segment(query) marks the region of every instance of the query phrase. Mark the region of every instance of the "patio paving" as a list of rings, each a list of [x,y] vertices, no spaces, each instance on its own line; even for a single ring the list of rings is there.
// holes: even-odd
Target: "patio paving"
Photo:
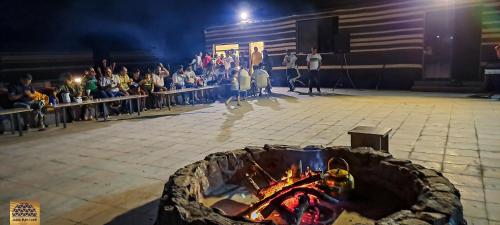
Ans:
[[[500,101],[468,98],[463,94],[423,93],[396,91],[374,91],[340,90],[320,96],[311,96],[288,92],[282,88],[275,88],[278,97],[251,99],[237,107],[216,103],[210,105],[177,107],[172,111],[149,111],[141,117],[107,122],[84,122],[72,124],[66,129],[52,127],[46,132],[30,132],[24,138],[8,135],[0,136],[0,224],[8,224],[8,208],[10,200],[23,199],[38,199],[41,204],[42,224],[52,225],[63,224],[153,224],[157,207],[157,202],[165,182],[176,169],[200,159],[211,153],[239,148],[249,145],[280,144],[300,145],[319,144],[327,146],[334,145],[349,145],[350,139],[346,132],[357,125],[389,127],[393,129],[390,141],[390,152],[396,157],[410,159],[415,162],[442,172],[461,190],[465,216],[470,224],[500,225]]]

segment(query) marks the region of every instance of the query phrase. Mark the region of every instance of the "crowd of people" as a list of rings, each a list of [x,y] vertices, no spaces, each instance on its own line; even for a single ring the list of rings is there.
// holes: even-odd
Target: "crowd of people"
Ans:
[[[34,125],[43,130],[47,125],[45,119],[46,105],[81,101],[85,99],[108,98],[132,95],[148,95],[147,100],[142,102],[141,107],[146,110],[159,107],[159,102],[155,101],[151,93],[185,88],[194,88],[207,85],[220,85],[228,88],[229,94],[225,104],[230,104],[235,97],[239,100],[239,96],[271,94],[271,88],[270,76],[272,68],[272,62],[266,50],[261,52],[255,46],[249,60],[239,57],[236,50],[228,50],[221,54],[199,53],[186,65],[179,65],[173,73],[161,63],[157,64],[154,69],[148,68],[144,70],[137,68],[130,73],[126,66],[116,67],[116,63],[110,63],[105,58],[97,66],[90,66],[81,73],[64,73],[61,77],[62,83],[51,93],[42,94],[34,89],[31,84],[32,77],[29,73],[20,77],[18,81],[10,86],[8,90],[8,98],[13,107],[20,107],[33,109],[33,115],[23,117],[23,124],[25,130]],[[295,87],[294,83],[298,81],[300,74],[297,65],[297,56],[289,50],[281,63],[287,68],[286,72],[290,91],[294,91]],[[317,53],[316,49],[312,49],[312,53],[307,56],[307,60],[309,71],[309,90],[311,93],[314,82],[319,93],[318,71],[321,65],[321,55]],[[83,106],[77,110],[73,110],[67,115],[70,120],[92,120],[95,113],[92,108]],[[181,95],[171,100],[173,104],[189,104],[199,100],[197,95],[192,100],[187,94]],[[126,112],[130,108],[127,104],[132,103],[119,103],[111,106],[109,110],[111,114],[118,114]],[[3,127],[0,127],[0,132],[3,132]]]

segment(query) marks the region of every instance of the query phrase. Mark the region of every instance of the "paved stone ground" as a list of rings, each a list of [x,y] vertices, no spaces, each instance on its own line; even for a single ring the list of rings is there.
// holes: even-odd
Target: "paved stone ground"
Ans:
[[[295,145],[321,144],[326,145],[349,145],[348,130],[357,125],[390,127],[394,129],[390,143],[391,153],[400,158],[408,158],[416,162],[443,172],[461,191],[465,212],[470,224],[500,224],[500,102],[481,99],[470,99],[458,94],[338,90],[337,95],[310,96],[286,93],[284,89],[276,89],[281,93],[277,98],[248,100],[238,108],[227,107],[220,103],[192,108],[192,106],[180,107],[173,112],[161,111],[148,112],[142,118],[113,121],[104,123],[84,122],[69,125],[68,129],[52,128],[45,132],[32,132],[22,138],[6,135],[0,138],[0,224],[8,224],[8,204],[11,199],[40,199],[42,208],[42,224],[153,224],[157,202],[165,181],[172,172],[184,165],[200,159],[209,153],[253,145],[285,143]]]

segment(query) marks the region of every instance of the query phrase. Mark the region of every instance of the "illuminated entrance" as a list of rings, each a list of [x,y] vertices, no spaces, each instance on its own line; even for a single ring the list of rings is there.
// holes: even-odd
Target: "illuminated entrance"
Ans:
[[[231,50],[235,50],[235,55],[239,57],[239,45],[237,44],[217,44],[219,45],[214,45],[214,53],[218,55],[218,56],[222,55],[226,56],[226,51]]]
[[[249,45],[249,53],[248,60],[249,58],[248,66],[249,64],[250,73],[253,73],[253,66],[251,61],[252,57],[251,58],[253,51],[254,53],[254,47],[257,47],[259,52],[263,53],[262,52],[264,49],[264,43],[263,41],[260,41],[256,42],[250,42]]]

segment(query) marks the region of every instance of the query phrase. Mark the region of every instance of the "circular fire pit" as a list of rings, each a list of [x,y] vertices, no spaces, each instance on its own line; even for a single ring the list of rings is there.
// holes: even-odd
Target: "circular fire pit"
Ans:
[[[206,225],[295,224],[420,224],[465,224],[459,192],[449,181],[438,172],[404,160],[395,159],[390,154],[378,152],[370,148],[361,148],[308,146],[304,148],[279,145],[267,145],[263,147],[248,147],[244,149],[227,152],[211,154],[202,160],[178,170],[167,182],[161,199],[156,225]]]

